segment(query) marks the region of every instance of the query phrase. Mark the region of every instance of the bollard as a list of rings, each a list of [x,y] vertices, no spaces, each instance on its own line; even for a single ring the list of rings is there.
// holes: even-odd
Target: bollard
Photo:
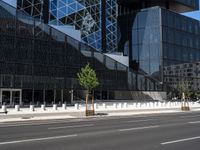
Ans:
[[[104,105],[102,105],[105,110],[107,107],[105,103],[102,104]]]
[[[119,109],[122,109],[122,103],[119,103],[118,106]]]
[[[19,105],[15,105],[15,111],[20,111],[20,109]]]
[[[2,112],[5,113],[7,112],[7,108],[6,105],[2,105]]]
[[[137,101],[135,104],[136,109],[137,107],[138,109],[139,104]]]
[[[127,106],[127,103],[124,103],[123,106],[123,108],[127,108],[128,104]]]
[[[144,105],[144,103],[142,102],[138,102],[138,108],[142,108]]]
[[[44,111],[46,110],[45,105],[43,103],[41,106],[41,110]]]
[[[161,102],[158,102],[158,107],[160,108],[162,106]]]
[[[98,109],[98,106],[96,102],[94,105],[94,109]]]
[[[156,105],[157,108],[159,106],[159,102],[156,102],[155,106]]]
[[[79,108],[79,104],[76,103],[74,106],[77,111]]]
[[[66,110],[66,104],[62,104],[62,110]]]
[[[155,109],[156,106],[156,102],[153,102],[153,106]]]
[[[116,109],[117,109],[117,104],[115,103],[113,103],[113,108]]]
[[[34,111],[35,109],[34,110],[34,105],[30,105],[30,111]]]
[[[57,109],[57,104],[53,104],[53,110],[56,111]]]

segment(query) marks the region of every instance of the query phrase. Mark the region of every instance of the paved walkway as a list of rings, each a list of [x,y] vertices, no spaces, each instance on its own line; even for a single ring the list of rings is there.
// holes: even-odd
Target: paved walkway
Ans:
[[[23,108],[19,110],[21,111],[16,111],[13,109],[8,109],[8,114],[0,114],[0,123],[7,122],[25,121],[44,120],[63,119],[82,118],[87,118],[84,113],[84,108],[78,109],[80,110],[70,109],[62,110],[62,108],[58,108],[57,110],[53,110],[52,108],[48,108],[44,111],[41,110],[41,108],[35,108],[35,111],[30,111],[29,108]],[[107,109],[103,110],[103,109],[98,110],[98,108],[96,111],[96,115],[93,117],[100,117],[119,116],[137,115],[144,114],[150,114],[169,113],[173,113],[184,112],[180,110],[180,106],[176,106],[177,107],[167,107],[159,108],[161,107],[153,108],[142,108],[118,109]],[[190,107],[191,111],[199,111],[200,113],[200,106],[198,107]]]

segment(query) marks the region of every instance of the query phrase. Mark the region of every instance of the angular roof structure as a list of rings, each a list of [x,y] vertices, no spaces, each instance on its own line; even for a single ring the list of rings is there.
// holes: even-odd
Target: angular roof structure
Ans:
[[[118,4],[123,5],[127,7],[135,9],[143,7],[160,6],[166,7],[167,5],[168,9],[169,9],[176,12],[181,13],[190,11],[194,11],[199,9],[199,1],[197,0],[118,0]]]

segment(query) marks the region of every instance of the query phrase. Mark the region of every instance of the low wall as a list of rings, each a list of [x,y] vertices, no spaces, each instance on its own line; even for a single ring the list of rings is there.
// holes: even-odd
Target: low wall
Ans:
[[[135,100],[139,101],[154,100],[160,100],[158,101],[166,100],[167,98],[167,96],[166,92],[148,91],[115,91],[115,99],[118,100]]]
[[[181,109],[181,102],[164,102],[159,101],[155,102],[99,102],[94,104],[94,107],[96,111],[103,111],[122,110],[133,110],[152,109],[159,109],[174,108]],[[73,106],[66,106],[66,104],[64,104],[60,107],[59,108],[56,104],[51,107],[46,107],[43,105],[40,106],[42,107],[36,107],[35,109],[34,105],[30,105],[30,107],[28,108],[21,108],[18,106],[17,106],[14,108],[6,108],[6,106],[4,104],[0,110],[0,112],[7,112],[10,114],[14,114],[19,113],[17,114],[36,113],[40,113],[45,112],[43,113],[52,112],[74,112],[85,111],[85,104],[79,104],[77,103]],[[192,102],[190,102],[188,103],[190,108],[200,108],[200,103]]]

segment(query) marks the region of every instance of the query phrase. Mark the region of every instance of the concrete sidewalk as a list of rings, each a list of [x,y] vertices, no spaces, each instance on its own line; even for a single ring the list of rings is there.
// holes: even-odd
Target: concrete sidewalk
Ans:
[[[16,112],[12,109],[8,109],[8,114],[0,114],[0,123],[13,122],[24,121],[49,120],[60,119],[64,119],[87,118],[84,113],[84,108],[77,110],[72,109],[68,108],[67,110],[57,109],[56,111],[51,108],[46,108],[46,110],[41,112],[40,108],[35,108],[35,111],[30,112],[28,108],[22,108],[21,111]],[[175,113],[184,112],[180,110],[180,106],[176,106],[176,107],[169,108],[171,107],[167,107],[159,108],[161,107],[155,108],[144,108],[120,109],[119,110],[115,109],[108,109],[102,110],[97,109],[96,111],[96,115],[92,117],[100,117],[119,116],[127,116],[134,115],[151,114],[170,113]],[[199,111],[200,113],[200,107],[195,106],[197,107],[190,107],[191,111]]]

